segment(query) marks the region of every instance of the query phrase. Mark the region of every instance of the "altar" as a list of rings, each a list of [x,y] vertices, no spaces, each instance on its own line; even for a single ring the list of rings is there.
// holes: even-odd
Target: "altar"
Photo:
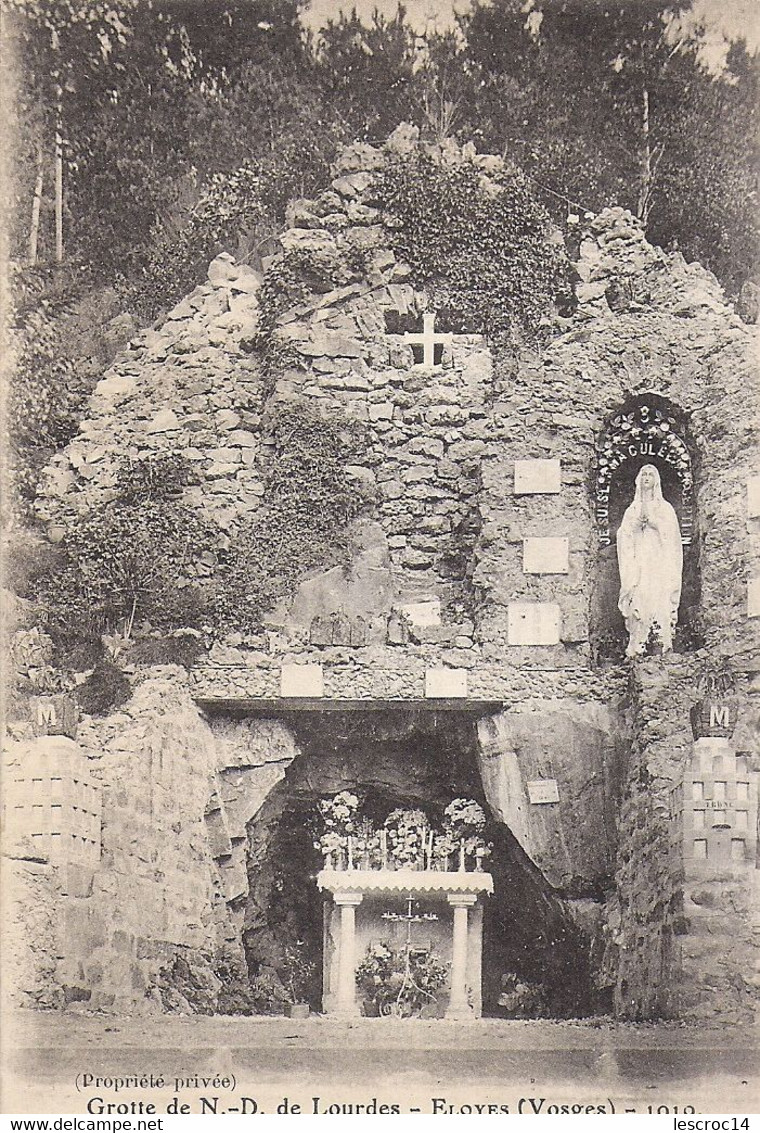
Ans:
[[[451,1019],[478,1018],[482,1013],[481,969],[482,963],[483,898],[494,891],[491,874],[477,870],[351,869],[324,868],[318,875],[317,884],[326,895],[324,923],[323,1009],[326,1013],[346,1018],[362,1013],[357,988],[357,965],[374,944],[406,957],[395,1004],[404,1004],[410,982],[415,983],[414,957],[420,954],[435,954],[448,976],[440,997],[446,1001],[445,1016]]]
[[[317,874],[317,886],[325,894],[323,925],[323,1011],[346,1018],[364,1014],[409,1016],[422,1013],[456,1019],[482,1015],[482,962],[483,898],[493,892],[493,878],[482,868],[493,847],[484,837],[487,816],[476,800],[457,797],[443,811],[441,826],[435,827],[421,809],[395,808],[378,827],[373,815],[363,812],[358,796],[348,790],[320,802],[321,835],[315,845],[324,856],[324,868]]]

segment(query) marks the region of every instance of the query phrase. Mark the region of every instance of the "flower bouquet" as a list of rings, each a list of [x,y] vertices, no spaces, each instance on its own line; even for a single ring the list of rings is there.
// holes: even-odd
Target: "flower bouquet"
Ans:
[[[424,1005],[432,1000],[448,978],[448,970],[434,951],[425,949],[412,949],[407,945],[396,952],[387,942],[376,942],[369,945],[363,959],[356,968],[356,983],[364,998],[365,1012],[369,1014],[410,1016],[418,1014]]]
[[[460,855],[459,869],[465,868],[465,858],[474,856],[476,860],[476,869],[481,870],[483,859],[489,856],[492,850],[492,845],[484,840],[482,833],[486,824],[486,817],[482,808],[474,799],[456,798],[444,810],[444,834],[458,847]]]
[[[347,849],[349,836],[356,832],[356,815],[359,805],[359,797],[348,791],[338,792],[332,799],[324,799],[319,801],[319,812],[323,829],[322,833],[314,842],[314,846],[329,860],[339,861]]]
[[[364,817],[356,822],[356,832],[351,836],[353,865],[362,869],[369,869],[380,863],[381,853],[381,843],[380,834],[376,831],[373,822],[368,818]]]
[[[395,869],[409,869],[424,868],[424,858],[430,837],[429,821],[424,812],[418,809],[397,808],[389,814],[384,823],[387,839],[388,857]]]

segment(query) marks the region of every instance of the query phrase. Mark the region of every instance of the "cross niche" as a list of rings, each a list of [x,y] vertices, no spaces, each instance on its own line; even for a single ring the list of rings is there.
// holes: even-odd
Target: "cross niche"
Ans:
[[[423,328],[422,333],[405,332],[404,341],[412,347],[415,367],[431,372],[441,371],[442,367],[443,347],[452,341],[452,334],[435,334],[435,327],[436,313],[427,311],[423,315]]]

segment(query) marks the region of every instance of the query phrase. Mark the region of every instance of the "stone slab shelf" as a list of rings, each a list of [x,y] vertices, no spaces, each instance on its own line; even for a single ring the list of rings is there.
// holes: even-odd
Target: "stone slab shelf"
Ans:
[[[249,697],[231,698],[197,697],[196,702],[201,709],[210,714],[268,716],[285,716],[290,713],[327,712],[379,712],[383,711],[408,712],[455,712],[482,715],[496,714],[502,710],[504,702],[453,698],[413,699],[338,699],[298,697],[286,698],[253,698]]]

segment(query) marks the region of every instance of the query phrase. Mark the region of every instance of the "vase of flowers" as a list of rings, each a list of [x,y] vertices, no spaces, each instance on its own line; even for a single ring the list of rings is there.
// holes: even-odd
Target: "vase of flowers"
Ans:
[[[389,814],[385,821],[384,826],[386,832],[389,863],[396,869],[424,869],[424,856],[429,837],[429,821],[424,812],[418,809],[397,808]]]
[[[328,868],[334,865],[337,869],[347,857],[348,838],[356,832],[356,816],[359,805],[358,796],[348,791],[341,791],[331,799],[322,799],[319,803],[319,811],[322,827],[322,834],[315,840],[314,845],[325,857]]]
[[[477,870],[481,870],[484,859],[491,854],[492,846],[483,839],[483,833],[486,823],[486,817],[482,808],[475,800],[464,798],[456,798],[444,810],[444,832],[459,854],[458,869],[464,869],[467,857],[475,857]]]
[[[370,869],[380,862],[381,839],[372,822],[369,818],[363,817],[355,823],[355,833],[351,835],[352,853],[352,860],[355,868]]]
[[[432,868],[439,871],[449,871],[452,862],[459,849],[459,845],[449,833],[442,833],[435,836],[432,863]]]

